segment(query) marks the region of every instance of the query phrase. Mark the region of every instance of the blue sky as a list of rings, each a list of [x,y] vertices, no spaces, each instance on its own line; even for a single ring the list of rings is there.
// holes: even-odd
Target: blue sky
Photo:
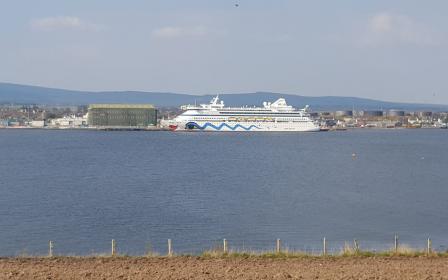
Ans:
[[[338,95],[364,97],[384,100],[448,104],[447,68],[448,64],[448,1],[386,0],[369,1],[271,0],[209,1],[201,0],[165,0],[161,1],[139,0],[118,1],[110,0],[83,0],[71,1],[49,0],[0,0],[0,81],[84,90],[143,90],[203,94],[269,91],[314,96]]]

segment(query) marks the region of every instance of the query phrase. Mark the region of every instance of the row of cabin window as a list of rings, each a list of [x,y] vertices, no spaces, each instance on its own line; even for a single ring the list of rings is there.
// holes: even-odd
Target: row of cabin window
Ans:
[[[241,121],[241,119],[233,120],[227,120],[222,118],[218,118],[200,117],[195,117],[194,120],[214,121]],[[277,121],[288,121],[301,120],[305,120],[305,118],[300,118],[297,117],[293,118],[277,118]],[[265,120],[268,121],[273,121],[271,120]],[[260,120],[262,119],[258,120],[256,121],[262,121]]]

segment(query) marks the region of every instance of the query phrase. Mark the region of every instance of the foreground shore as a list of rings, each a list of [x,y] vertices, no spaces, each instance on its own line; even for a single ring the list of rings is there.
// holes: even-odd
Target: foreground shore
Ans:
[[[43,258],[0,258],[0,279],[448,279],[448,257],[396,257],[324,257],[284,258],[238,257],[218,258],[184,257],[67,257]]]

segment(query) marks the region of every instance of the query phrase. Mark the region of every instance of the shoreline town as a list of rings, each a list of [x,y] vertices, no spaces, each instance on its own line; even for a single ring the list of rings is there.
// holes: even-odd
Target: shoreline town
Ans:
[[[226,107],[223,101],[216,96],[209,104],[185,105],[178,108],[157,108],[151,104],[93,104],[86,106],[0,105],[0,128],[81,129],[106,130],[134,130],[157,131],[173,130],[180,131],[296,131],[316,131],[345,130],[355,128],[374,128],[378,129],[409,128],[439,128],[446,129],[448,121],[448,112],[389,110],[364,110],[360,111],[348,110],[314,112],[307,106],[302,109],[297,109],[287,104],[285,99],[281,98],[272,103],[264,101],[262,107]]]

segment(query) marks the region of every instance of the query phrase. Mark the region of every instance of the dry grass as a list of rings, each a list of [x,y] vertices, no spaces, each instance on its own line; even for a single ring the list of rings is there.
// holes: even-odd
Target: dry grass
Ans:
[[[286,248],[278,252],[271,250],[263,250],[259,251],[255,250],[237,250],[233,249],[225,252],[221,249],[213,249],[205,251],[201,254],[201,257],[211,258],[240,257],[246,258],[251,257],[279,258],[306,257],[314,256],[312,254],[308,254],[304,252],[300,251],[294,251]]]
[[[352,246],[348,243],[350,242],[345,242],[345,243],[341,250],[339,254],[342,256],[354,256],[359,254],[360,253],[359,249],[355,248],[355,246]]]
[[[238,249],[230,248],[228,252],[224,252],[222,246],[216,246],[208,250],[204,251],[199,255],[195,254],[174,254],[169,257],[190,257],[213,258],[301,258],[328,258],[361,257],[393,257],[397,256],[402,257],[448,257],[448,251],[440,252],[433,251],[428,254],[427,249],[417,249],[405,244],[400,244],[396,250],[393,248],[383,251],[375,251],[363,250],[354,242],[345,242],[344,246],[338,251],[329,252],[325,255],[321,252],[317,251],[313,253],[297,250],[293,250],[284,246],[280,252],[273,250],[252,250]],[[111,256],[110,253],[96,253],[85,256],[67,255],[54,255],[54,258],[129,258],[164,258],[169,256],[155,252],[149,244],[143,256],[129,256],[118,252],[115,256]],[[32,258],[50,258],[45,255],[33,255],[23,251],[14,258],[21,258],[25,259]]]
[[[153,248],[152,244],[148,242],[146,245],[145,256],[146,257],[159,257],[160,255],[159,253],[154,250],[153,249]]]
[[[354,244],[346,242],[339,252],[332,253],[328,253],[324,256],[322,253],[316,254],[300,251],[291,250],[287,248],[283,249],[279,252],[272,250],[265,251],[245,250],[230,250],[226,253],[221,249],[212,249],[203,252],[200,256],[204,258],[230,258],[234,257],[249,258],[253,257],[262,258],[329,258],[352,257],[392,257],[396,256],[405,257],[419,257],[423,256],[434,257],[448,257],[448,251],[444,252],[431,252],[429,255],[426,250],[417,249],[405,244],[400,245],[395,252],[394,248],[384,251],[373,251],[363,250]]]

